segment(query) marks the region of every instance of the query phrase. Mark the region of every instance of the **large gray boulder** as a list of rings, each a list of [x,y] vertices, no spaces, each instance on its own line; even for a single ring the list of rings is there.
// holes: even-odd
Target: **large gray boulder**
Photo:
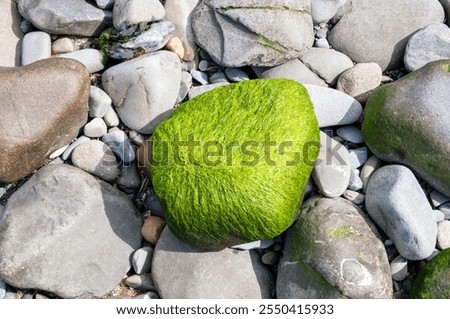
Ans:
[[[257,66],[275,66],[299,56],[305,51],[312,46],[314,39],[310,2],[309,0],[265,0],[261,1],[251,0],[203,0],[192,15],[192,24],[196,41],[201,47],[205,49],[218,64],[229,67],[238,67],[246,65]]]
[[[287,237],[282,259],[279,264],[277,282],[277,298],[293,298],[297,299],[312,298],[316,299],[325,298],[391,298],[393,293],[390,268],[386,252],[373,224],[367,219],[362,211],[350,202],[342,198],[336,198],[330,199],[317,196],[307,201],[302,208],[298,220],[289,231]]]
[[[404,257],[411,260],[420,260],[430,256],[434,249],[436,242],[437,230],[436,221],[433,217],[433,211],[423,191],[414,175],[407,167],[400,165],[389,165],[376,170],[371,177],[368,184],[366,192],[366,207],[369,214],[377,224],[393,241],[399,253]]]
[[[130,267],[130,257],[133,251],[141,245],[140,227],[142,223],[140,215],[130,200],[122,193],[110,185],[72,166],[63,165],[49,165],[41,169],[9,198],[4,217],[0,221],[0,277],[14,287],[29,289],[33,288],[49,291],[66,298],[85,297],[102,297],[117,286]]]
[[[248,298],[253,299],[270,298],[273,286],[273,277],[269,270],[261,263],[260,256],[254,251],[249,250],[241,251],[227,248],[220,251],[209,251],[191,246],[175,237],[169,229],[165,227],[156,245],[153,257],[152,268],[152,275],[160,297],[168,299],[203,299],[207,298],[220,299],[241,299]]]
[[[422,68],[391,84],[384,85],[374,90],[366,105],[362,129],[366,143],[375,155],[386,162],[403,164],[409,167],[422,178],[445,195],[450,196],[450,128],[448,124],[450,120],[450,92],[448,88],[450,84],[450,60],[440,60],[428,64]]]
[[[174,53],[167,51],[160,51],[152,53],[146,54],[134,59],[121,63],[110,68],[105,71],[102,76],[103,87],[112,100],[122,121],[130,128],[144,134],[151,134],[156,126],[158,124],[168,117],[177,100],[181,79],[181,64],[178,56]]]
[[[21,15],[32,23],[37,28],[52,34],[64,34],[84,36],[95,36],[100,34],[106,27],[112,23],[112,15],[111,11],[105,11],[98,8],[94,5],[84,0],[72,0],[68,1],[52,0],[18,0],[18,8]]]
[[[401,66],[407,42],[411,35],[420,29],[434,22],[444,22],[444,11],[438,0],[359,0],[352,2],[352,9],[345,14],[329,34],[328,40],[334,48],[350,57],[352,61],[359,63],[364,62],[376,62],[383,70],[396,68]]]

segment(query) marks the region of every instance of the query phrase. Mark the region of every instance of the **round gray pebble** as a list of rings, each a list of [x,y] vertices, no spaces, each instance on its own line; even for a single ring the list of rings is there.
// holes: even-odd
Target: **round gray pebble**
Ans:
[[[367,147],[362,147],[360,148],[355,149],[351,149],[349,150],[350,160],[350,164],[352,169],[355,169],[360,167],[367,161],[368,157],[368,151]]]
[[[337,129],[337,135],[343,139],[349,142],[357,144],[364,142],[363,135],[360,129],[355,126],[351,125],[346,125],[348,126],[342,126]]]
[[[249,80],[249,76],[244,71],[234,68],[226,68],[225,71],[225,73],[228,79],[233,82],[239,82],[247,80]]]
[[[207,70],[209,66],[209,62],[205,60],[202,60],[200,61],[198,66],[199,70],[204,72],[207,71]]]
[[[329,43],[326,38],[319,38],[321,39],[317,39],[314,44],[314,47],[319,48],[329,49],[330,47]]]
[[[129,287],[141,290],[156,290],[152,277],[150,273],[145,273],[147,274],[137,275],[133,275],[126,278],[124,282]]]
[[[203,72],[196,70],[191,70],[190,72],[193,78],[194,79],[199,83],[202,85],[206,85],[209,84],[208,77],[208,75],[204,72]]]
[[[135,158],[135,153],[131,144],[128,138],[124,132],[118,129],[104,135],[102,138],[102,141],[107,144],[118,157],[123,161],[127,163],[132,162]]]
[[[390,263],[391,272],[393,280],[397,281],[401,281],[405,279],[407,277],[408,273],[408,263],[407,259],[399,255]]]
[[[103,117],[108,111],[111,107],[112,101],[110,97],[108,96],[106,92],[95,86],[90,86],[89,107],[89,116],[93,118],[98,117]]]
[[[116,112],[114,110],[111,106],[108,109],[108,110],[104,116],[103,115],[103,120],[104,120],[108,127],[115,127],[119,125],[119,119]]]
[[[349,184],[347,188],[353,191],[357,191],[362,189],[363,187],[363,183],[360,177],[360,173],[358,169],[352,169],[351,172]]]
[[[322,28],[317,31],[315,36],[320,39],[328,37],[327,36],[328,28]]]
[[[450,221],[446,220],[445,220],[438,223],[437,232],[437,247],[442,250],[449,248],[450,248]]]
[[[433,210],[433,213],[437,223],[438,222],[445,220],[445,214],[441,211],[437,209]]]
[[[228,80],[224,72],[220,71],[217,72],[211,75],[210,80],[209,78],[211,84],[220,83],[228,83]]]

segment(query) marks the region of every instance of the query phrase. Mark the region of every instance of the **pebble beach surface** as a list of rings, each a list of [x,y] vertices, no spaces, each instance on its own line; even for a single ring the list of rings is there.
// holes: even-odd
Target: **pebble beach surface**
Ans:
[[[59,298],[371,298],[448,298],[450,294],[450,129],[450,0],[280,0],[274,1],[212,0],[68,0],[0,0],[0,201],[0,299]],[[158,171],[148,165],[153,152],[159,150],[153,142],[177,120],[200,129],[221,120],[206,113],[182,113],[182,106],[210,95],[212,105],[222,105],[233,113],[233,86],[245,91],[245,83],[282,84],[274,79],[287,79],[301,88],[312,104],[314,119],[299,119],[300,132],[315,131],[318,142],[316,161],[312,163],[297,197],[301,202],[288,226],[273,236],[244,240],[231,230],[219,246],[192,245],[201,241],[202,227],[196,216],[181,217],[173,212],[174,205],[159,198],[182,198],[184,190],[168,195],[158,187]],[[276,197],[291,198],[290,180],[266,174],[264,178],[279,187],[263,199],[234,191],[224,203],[240,203],[269,210]],[[273,224],[256,225],[260,216],[224,216],[229,223],[223,229],[233,229],[232,223],[245,224],[250,219],[263,234]],[[230,135],[244,133],[252,119],[245,113],[235,126],[224,124]],[[185,203],[200,209],[208,191],[195,196],[198,202]],[[227,193],[219,176],[207,185]],[[278,121],[271,134],[275,135],[291,128]],[[185,222],[199,233],[179,233]],[[200,213],[211,226],[220,218]],[[285,218],[282,204],[274,216]],[[270,114],[259,124],[270,125]],[[245,93],[253,103],[252,92]],[[232,92],[226,96],[213,92]]]

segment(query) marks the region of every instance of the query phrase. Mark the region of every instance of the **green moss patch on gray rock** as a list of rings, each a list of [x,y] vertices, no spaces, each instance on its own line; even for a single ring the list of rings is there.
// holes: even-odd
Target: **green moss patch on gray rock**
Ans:
[[[450,64],[450,60],[440,60],[429,64],[394,83],[381,86],[374,91],[366,106],[362,129],[365,140],[372,152],[384,161],[403,164],[409,167],[422,178],[442,193],[450,197],[450,126],[448,125],[450,118],[450,74],[447,70]]]
[[[295,81],[266,79],[242,82],[221,87],[201,95],[175,109],[171,117],[157,127],[152,138],[153,142],[151,175],[155,192],[167,207],[166,217],[170,228],[176,236],[195,245],[212,248],[222,248],[232,244],[272,238],[286,230],[295,218],[302,199],[302,193],[318,154],[319,138],[318,124],[306,89]]]
[[[433,258],[419,274],[414,283],[414,285],[410,293],[410,298],[425,299],[450,299],[450,249],[445,249]]]
[[[327,199],[319,195],[308,200],[304,205],[297,221],[288,232],[283,257],[279,264],[277,282],[277,298],[391,298],[393,293],[391,275],[388,259],[384,248],[372,223],[367,219],[362,211],[350,202],[342,198]]]

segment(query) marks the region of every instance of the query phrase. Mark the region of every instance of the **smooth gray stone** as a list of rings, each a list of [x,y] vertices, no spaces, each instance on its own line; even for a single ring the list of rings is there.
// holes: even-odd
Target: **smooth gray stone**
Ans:
[[[165,10],[160,1],[156,0],[115,0],[113,11],[113,26],[119,31],[126,31],[125,35],[131,35],[136,30],[137,26],[142,23],[145,24],[149,22],[157,21],[163,19],[165,15]]]
[[[420,0],[357,0],[352,2],[351,10],[347,11],[333,28],[328,37],[330,44],[337,50],[345,54],[353,61],[357,63],[366,62],[376,62],[383,70],[392,70],[402,65],[405,48],[408,40],[415,32],[429,24],[435,22],[442,23],[444,19],[444,10],[437,0]]]
[[[360,177],[360,173],[358,169],[352,169],[351,171],[349,184],[348,185],[348,189],[354,191],[358,191],[362,189],[363,189],[363,183]]]
[[[146,273],[146,274],[137,275],[133,275],[126,278],[124,282],[128,286],[132,288],[146,291],[147,290],[152,290],[156,291],[157,289],[155,286],[154,282],[150,273]]]
[[[98,8],[103,9],[109,9],[113,8],[113,7],[115,0],[95,0]]]
[[[440,250],[444,250],[445,249],[450,248],[450,221],[446,220],[444,220],[437,223],[437,246]]]
[[[84,126],[84,135],[91,138],[99,138],[106,134],[107,132],[107,127],[104,121],[100,118],[94,118]]]
[[[313,105],[315,114],[321,128],[332,126],[352,124],[358,121],[363,111],[361,104],[358,101],[344,93],[336,90],[320,86],[306,84],[304,85],[308,92]]]
[[[400,255],[399,254],[390,264],[391,271],[392,277],[392,279],[396,281],[401,281],[405,279],[408,274],[408,260]]]
[[[143,134],[151,134],[156,126],[170,115],[172,109],[176,102],[180,88],[181,78],[181,65],[180,60],[176,54],[168,51],[161,51],[145,54],[137,58],[121,63],[110,68],[105,71],[102,76],[103,87],[106,92],[111,98],[122,121],[129,128]]]
[[[446,25],[442,23],[435,23],[429,25],[418,31],[413,35],[412,35],[407,44],[404,57],[404,63],[407,70],[411,72],[420,68],[430,62],[450,58],[450,28]]]
[[[117,177],[119,172],[117,166],[118,166],[116,158],[110,148],[104,143],[98,140],[91,140],[81,144],[75,148],[71,156],[71,158],[73,165],[91,174],[99,177],[106,181],[114,181]]]
[[[446,204],[441,205],[439,208],[440,211],[444,213],[445,217],[445,220],[450,220],[450,203],[446,203]]]
[[[210,76],[209,81],[211,84],[222,83],[228,83],[228,81],[227,77],[224,72],[220,71],[218,71]]]
[[[239,82],[247,80],[249,80],[249,78],[248,74],[241,70],[234,68],[225,68],[225,73],[228,79],[233,82]]]
[[[52,54],[60,54],[65,53],[72,52],[76,50],[76,47],[74,41],[68,37],[61,37],[54,41],[51,48]]]
[[[18,0],[18,10],[23,17],[33,23],[37,28],[50,34],[60,34],[84,36],[99,36],[103,30],[111,24],[112,20],[112,12],[101,10],[85,0],[74,0],[62,2],[59,0]]]
[[[245,0],[203,0],[192,14],[192,24],[196,42],[207,51],[213,60],[220,65],[227,67],[240,67],[245,65],[256,66],[275,66],[299,56],[306,50],[312,46],[314,39],[313,27],[310,12],[310,0],[261,0],[256,3]]]
[[[196,81],[202,85],[205,85],[209,84],[208,77],[207,73],[196,70],[191,70],[190,73],[192,76],[192,78],[196,80]]]
[[[437,209],[435,209],[434,211],[433,209],[433,214],[436,221],[437,222],[439,222],[445,220],[445,214],[441,211]]]
[[[25,19],[23,19],[20,24],[20,28],[23,33],[25,34],[29,32],[36,31],[36,29],[33,24],[29,21]]]
[[[312,176],[321,193],[327,197],[339,197],[344,193],[348,186],[350,181],[351,173],[349,153],[345,147],[324,133],[320,131],[320,141],[321,145],[319,154],[312,172]]]
[[[342,53],[332,49],[326,48],[311,48],[305,52],[301,55],[300,60],[309,68],[323,79],[330,85],[333,87],[335,87],[339,77],[341,73],[350,68],[353,67],[353,62],[349,57]]]
[[[343,197],[351,202],[356,205],[361,205],[363,204],[365,200],[365,196],[362,194],[358,192],[347,189],[344,193],[343,196]]]
[[[166,11],[165,20],[172,22],[175,26],[175,30],[173,36],[178,37],[182,41],[185,53],[183,59],[183,60],[188,61],[193,61],[196,54],[197,46],[195,42],[192,27],[191,18],[192,12],[200,1],[201,0],[167,0],[163,2]]]
[[[375,63],[359,63],[354,66],[344,71],[339,77],[336,87],[339,90],[355,98],[361,103],[366,103],[373,90],[381,84],[382,76],[382,71],[379,65]]]
[[[330,46],[328,40],[324,38],[319,38],[321,39],[317,39],[314,44],[314,47],[324,49],[330,49]]]
[[[145,208],[150,210],[152,215],[155,215],[159,217],[164,218],[164,208],[161,202],[158,197],[153,193],[151,193],[146,196],[144,203]]]
[[[329,30],[326,26],[325,28],[322,28],[317,31],[315,35],[318,39],[321,39],[326,38]]]
[[[298,59],[294,59],[281,64],[281,65],[270,68],[253,67],[253,69],[259,78],[275,78],[273,79],[282,78],[291,79],[296,81],[302,84],[310,84],[328,87],[326,82],[320,78],[317,74],[313,72],[305,65]]]
[[[106,134],[102,137],[102,141],[109,146],[114,153],[125,163],[129,163],[135,160],[135,152],[132,147],[131,143],[128,138],[124,132],[120,130],[115,130],[117,131],[110,132]]]
[[[110,127],[116,127],[120,124],[119,119],[116,112],[115,111],[110,105],[106,113],[103,117],[103,119],[109,128]]]
[[[283,255],[278,265],[277,288],[277,297],[282,299],[289,298],[299,299],[348,298],[392,298],[392,280],[386,251],[373,224],[366,218],[362,210],[343,198],[336,198],[330,199],[317,196],[307,200],[300,212],[298,221],[290,228],[287,234]]]
[[[343,6],[348,0],[311,0],[311,13],[313,20],[314,24],[318,24],[324,22],[326,22],[335,16],[339,8]]]
[[[103,297],[115,288],[130,268],[130,254],[141,245],[140,229],[142,225],[142,218],[130,200],[122,193],[112,186],[75,167],[68,165],[49,165],[40,169],[9,198],[4,218],[0,222],[0,277],[11,286],[46,290],[64,298],[89,297]]]
[[[273,277],[269,270],[263,265],[257,252],[250,250],[243,251],[225,248],[219,251],[208,251],[191,246],[178,239],[170,232],[169,228],[165,227],[159,239],[155,248],[152,266],[152,275],[160,297],[168,299],[199,299],[208,298],[216,299],[227,298],[253,299],[270,298],[273,287]]]
[[[149,247],[144,247],[137,250],[133,253],[131,261],[132,263],[133,270],[134,270],[136,274],[140,275],[146,273],[150,273],[151,269],[151,264],[153,256],[153,248]]]
[[[17,9],[17,5],[15,1],[7,0],[0,0],[0,49],[0,66],[7,67],[16,67],[21,65],[21,40],[23,36],[23,32],[21,30],[21,24],[22,18]]]
[[[71,155],[75,148],[81,144],[90,140],[89,138],[83,135],[82,135],[70,144],[66,149],[62,155],[62,160],[66,161],[67,160],[71,157]]]
[[[63,58],[67,58],[74,59],[84,64],[90,73],[94,73],[100,71],[104,69],[103,57],[99,50],[90,48],[79,50],[58,55],[58,57]]]
[[[136,161],[129,163],[123,163],[120,172],[119,176],[117,180],[117,186],[125,192],[132,192],[137,189],[141,186],[141,178],[138,167]]]
[[[27,65],[36,61],[52,57],[51,56],[51,39],[49,34],[41,31],[28,32],[30,33],[25,34],[22,40],[22,65]]]
[[[337,135],[343,139],[349,142],[358,144],[363,143],[364,139],[363,140],[363,135],[360,129],[355,126],[351,125],[346,125],[348,126],[342,126],[338,128],[337,129]]]
[[[404,166],[398,165],[387,165],[375,171],[369,181],[366,193],[366,208],[371,217],[378,225],[393,241],[399,253],[408,260],[420,260],[429,256],[435,247],[437,230],[436,224],[431,207],[423,191],[411,170]]]
[[[101,89],[95,86],[91,86],[90,90],[89,103],[89,116],[93,118],[96,117],[104,117],[107,112],[111,106],[112,102],[111,98]]]
[[[351,167],[352,169],[356,169],[360,167],[367,161],[368,157],[368,151],[367,147],[360,147],[362,148],[350,149],[349,151]]]
[[[172,34],[176,27],[170,22],[167,21],[165,22],[152,23],[150,30],[145,31],[136,37],[127,42],[120,44],[120,47],[133,51],[135,53],[142,50],[146,53],[153,52],[159,50],[165,46],[171,37]]]
[[[209,66],[209,62],[205,60],[201,60],[198,65],[198,69],[201,71],[206,72]]]
[[[382,163],[375,155],[372,155],[366,162],[362,167],[360,177],[363,182],[364,186],[364,191],[366,191],[367,186],[371,176],[377,169],[381,167]]]

